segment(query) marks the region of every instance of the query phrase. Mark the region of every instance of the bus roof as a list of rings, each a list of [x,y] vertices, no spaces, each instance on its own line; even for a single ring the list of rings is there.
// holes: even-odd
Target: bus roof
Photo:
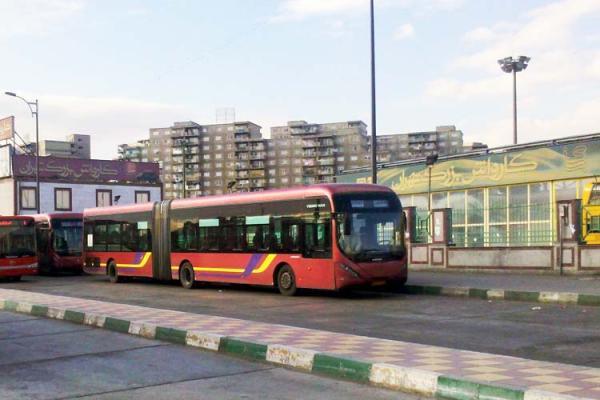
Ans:
[[[153,205],[156,203],[152,202],[147,203],[133,204],[129,205],[119,206],[99,207],[95,208],[88,208],[84,209],[83,216],[95,216],[110,215],[122,213],[130,213],[145,212],[152,211]]]
[[[371,192],[394,193],[388,186],[368,184],[315,184],[317,185],[300,186],[282,189],[274,189],[258,192],[247,192],[222,195],[202,197],[174,200],[171,205],[171,209],[179,209],[193,207],[239,204],[258,203],[271,201],[292,200],[318,196],[325,196],[329,198],[336,194],[343,193]]]
[[[365,184],[315,184],[317,185],[300,186],[281,189],[274,189],[258,192],[246,192],[173,200],[171,204],[171,209],[179,209],[191,207],[200,207],[207,206],[256,203],[272,201],[291,200],[319,196],[325,196],[330,198],[334,195],[340,193],[378,192],[395,194],[389,187],[381,185]],[[152,210],[154,202],[140,204],[84,209],[84,216],[89,217],[127,213],[148,212]]]
[[[83,213],[73,213],[67,212],[65,213],[56,213],[38,214],[32,215],[36,222],[43,222],[47,221],[49,222],[53,220],[62,219],[83,219]]]
[[[29,215],[8,216],[5,215],[0,215],[0,220],[33,220],[33,216]]]

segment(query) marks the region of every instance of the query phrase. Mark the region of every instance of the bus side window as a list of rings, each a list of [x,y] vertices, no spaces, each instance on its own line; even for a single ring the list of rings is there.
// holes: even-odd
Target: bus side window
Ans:
[[[301,249],[301,239],[300,230],[301,222],[297,219],[291,219],[285,220],[285,218],[282,222],[282,250],[285,252],[299,252]]]
[[[125,222],[122,226],[122,251],[138,251],[137,232],[137,227],[135,223],[131,223]]]
[[[107,224],[107,235],[106,233],[107,239],[106,241],[107,245],[107,251],[121,251],[121,222],[112,221]]]
[[[96,251],[106,251],[107,249],[106,245],[107,235],[107,227],[105,222],[96,222],[94,227],[94,231],[93,250]]]
[[[329,257],[331,253],[331,239],[330,241],[331,232],[330,227],[331,223],[326,221],[325,222],[313,223],[305,223],[305,256],[317,258],[324,257]]]

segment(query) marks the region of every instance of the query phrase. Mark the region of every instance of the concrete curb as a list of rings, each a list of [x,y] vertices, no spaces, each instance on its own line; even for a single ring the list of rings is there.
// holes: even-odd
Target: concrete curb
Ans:
[[[600,306],[600,295],[572,293],[566,292],[530,291],[523,291],[500,289],[470,288],[468,287],[447,287],[423,285],[406,285],[401,292],[411,294],[434,295],[477,298],[487,300],[506,300],[558,304],[568,304],[588,306]]]
[[[325,375],[334,378],[364,383],[404,392],[443,399],[460,400],[566,400],[585,399],[537,390],[524,390],[517,388],[493,385],[439,374],[435,372],[393,365],[344,358],[336,355],[321,353],[312,350],[296,348],[280,344],[266,344],[191,330],[184,330],[147,324],[96,314],[61,308],[50,307],[23,302],[0,299],[0,310],[9,311],[71,322],[138,336],[227,354],[286,367],[305,372]]]

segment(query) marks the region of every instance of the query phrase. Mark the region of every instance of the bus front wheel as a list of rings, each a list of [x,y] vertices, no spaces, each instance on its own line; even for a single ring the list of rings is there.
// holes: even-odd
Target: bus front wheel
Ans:
[[[277,286],[281,294],[287,296],[291,296],[295,295],[297,291],[295,275],[292,269],[289,265],[284,265],[279,271],[277,275]]]
[[[108,265],[108,271],[109,281],[112,283],[118,283],[122,281],[122,280],[119,276],[117,271],[117,267],[114,261],[110,261]]]
[[[195,281],[195,276],[193,266],[188,262],[184,262],[180,268],[179,275],[180,282],[183,288],[188,289],[193,289]]]

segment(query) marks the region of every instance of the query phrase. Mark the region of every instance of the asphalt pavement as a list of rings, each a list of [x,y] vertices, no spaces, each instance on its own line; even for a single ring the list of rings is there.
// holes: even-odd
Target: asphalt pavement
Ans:
[[[107,399],[309,399],[417,399],[410,395],[302,373],[195,349],[55,320],[42,319],[26,315],[0,312],[0,399],[70,399],[74,398]]]
[[[105,277],[73,276],[69,277],[30,277],[19,283],[3,283],[1,287],[152,307],[236,318],[418,343],[520,357],[537,360],[600,367],[600,307],[592,307],[505,301],[489,301],[480,299],[398,294],[379,292],[361,292],[345,294],[306,291],[299,296],[285,297],[270,289],[236,286],[212,285],[192,290],[184,290],[175,283],[164,283],[136,281],[120,284],[110,284]]]

